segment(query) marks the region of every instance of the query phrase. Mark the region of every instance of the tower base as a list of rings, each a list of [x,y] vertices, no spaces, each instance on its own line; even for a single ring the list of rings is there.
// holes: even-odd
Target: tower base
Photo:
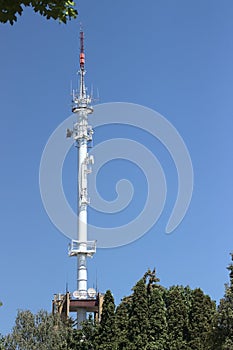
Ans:
[[[84,320],[82,315],[85,313],[94,313],[94,317],[97,322],[99,322],[101,318],[103,299],[105,295],[98,293],[96,298],[84,299],[75,299],[71,298],[71,294],[68,292],[65,294],[55,294],[52,303],[52,314],[59,314],[65,322],[69,317],[72,312],[77,313],[80,317],[78,315],[78,320],[80,319]]]

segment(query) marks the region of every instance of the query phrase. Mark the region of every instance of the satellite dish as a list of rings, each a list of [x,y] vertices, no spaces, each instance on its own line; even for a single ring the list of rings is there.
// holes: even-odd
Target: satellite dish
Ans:
[[[96,296],[96,292],[94,288],[89,288],[87,292],[89,297],[92,298],[94,298]]]
[[[79,299],[80,298],[80,294],[82,294],[77,290],[73,292],[73,297]]]
[[[87,291],[80,291],[78,290],[73,292],[73,297],[77,299],[86,299],[87,295]]]
[[[80,293],[80,299],[86,299],[87,297],[87,291],[82,291],[78,292]]]

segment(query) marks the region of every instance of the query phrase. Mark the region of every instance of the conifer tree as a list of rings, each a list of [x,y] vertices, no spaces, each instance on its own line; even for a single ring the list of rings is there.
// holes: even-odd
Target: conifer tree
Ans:
[[[67,343],[68,349],[88,350],[93,349],[94,349],[94,341],[96,326],[91,313],[90,315],[89,313],[87,321],[82,322],[82,328],[80,329],[75,328],[76,325],[77,327],[77,322],[72,322],[72,325],[69,332],[68,333]]]
[[[192,350],[208,350],[212,349],[212,342],[214,327],[214,323],[216,315],[216,306],[209,296],[204,294],[200,288],[192,290],[192,302],[189,320],[190,326],[189,332],[190,338],[189,345]]]
[[[149,278],[149,281],[147,285],[148,309],[149,326],[148,329],[148,344],[146,349],[151,350],[155,349],[156,350],[163,350],[166,348],[167,338],[167,328],[166,311],[166,307],[164,299],[164,294],[165,290],[160,286],[156,283],[160,281],[156,276],[155,268],[152,272],[149,269],[145,276]]]
[[[103,304],[100,324],[99,324],[97,329],[97,333],[95,337],[94,347],[95,349],[104,350],[112,350],[117,349],[116,344],[116,336],[115,313],[115,306],[114,299],[110,290],[108,290],[105,294]]]
[[[83,341],[81,343],[80,350],[89,350],[93,348],[94,339],[95,335],[95,330],[96,328],[95,323],[91,314],[90,313],[88,319],[84,322],[83,322],[81,331],[80,331],[82,335],[82,339]]]
[[[189,348],[187,344],[188,339],[189,335],[188,336],[189,322],[189,314],[191,305],[189,296],[191,291],[188,287],[184,288],[183,286],[172,286],[166,293],[167,318],[168,330],[168,344],[167,348],[170,350],[181,350],[185,349],[185,350]]]
[[[149,320],[148,315],[149,317],[148,303],[146,283],[146,279],[145,276],[139,280],[133,288],[132,301],[129,322],[129,345],[128,349],[137,350],[146,349],[148,345],[148,340]]]
[[[0,350],[4,350],[5,349],[4,344],[4,338],[0,333]]]
[[[127,350],[129,346],[128,331],[129,333],[129,317],[131,310],[132,297],[130,296],[128,297],[123,298],[119,306],[117,307],[116,312],[116,322],[117,342],[118,350]]]
[[[216,343],[218,343],[218,348],[224,350],[233,349],[233,262],[233,253],[230,253],[232,262],[227,268],[229,271],[229,277],[230,281],[229,285],[225,285],[225,293],[224,297],[220,301],[218,308],[217,320],[216,335]]]

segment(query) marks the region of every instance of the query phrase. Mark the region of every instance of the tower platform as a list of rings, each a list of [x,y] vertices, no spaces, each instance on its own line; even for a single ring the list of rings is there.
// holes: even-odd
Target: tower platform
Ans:
[[[59,314],[63,320],[67,320],[72,312],[79,313],[77,312],[81,309],[85,309],[87,313],[94,313],[94,317],[96,321],[100,321],[101,317],[103,300],[104,296],[103,294],[98,293],[96,297],[95,298],[83,299],[76,299],[72,298],[70,293],[68,292],[65,294],[55,294],[52,303],[52,313],[55,314]]]
[[[72,240],[69,246],[68,253],[69,256],[77,256],[80,254],[85,254],[88,256],[92,257],[96,252],[96,241],[87,241],[83,242],[78,240]]]

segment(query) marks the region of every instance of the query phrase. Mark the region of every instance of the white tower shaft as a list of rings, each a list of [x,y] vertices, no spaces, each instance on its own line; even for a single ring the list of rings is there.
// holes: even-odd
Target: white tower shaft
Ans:
[[[79,196],[78,200],[79,204],[78,227],[78,242],[84,242],[80,244],[84,251],[86,247],[87,237],[87,206],[86,202],[87,190],[87,185],[85,163],[87,156],[87,142],[85,139],[81,139],[79,143],[79,168],[78,172],[79,176],[78,175],[79,183]],[[77,283],[78,289],[84,296],[87,292],[87,274],[86,253],[82,254],[79,254],[78,259],[78,270]]]

